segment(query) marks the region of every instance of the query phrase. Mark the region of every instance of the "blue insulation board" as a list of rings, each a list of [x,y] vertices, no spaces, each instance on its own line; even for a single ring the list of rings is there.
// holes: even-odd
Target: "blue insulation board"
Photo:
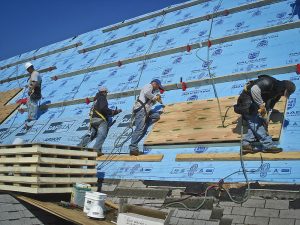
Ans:
[[[194,49],[190,52],[182,52],[151,59],[81,74],[53,81],[50,77],[121,60],[141,56],[147,53],[157,52],[207,40],[210,25],[210,21],[195,23],[115,44],[80,54],[78,50],[130,35],[202,16],[217,10],[223,10],[257,2],[253,0],[222,1],[221,7],[217,7],[220,1],[212,0],[152,18],[108,32],[102,32],[102,28],[7,59],[0,61],[0,66],[67,46],[81,41],[83,45],[31,61],[38,70],[52,66],[58,69],[43,74],[41,105],[94,96],[100,86],[106,86],[111,93],[123,92],[139,88],[156,78],[162,79],[163,84],[179,83],[180,77],[185,81],[199,80],[208,78],[207,66],[210,62],[212,73],[217,77],[224,77],[236,73],[279,67],[300,63],[300,28],[291,29],[214,45],[210,49],[210,61],[206,63],[207,48]],[[215,181],[235,171],[240,171],[226,180],[232,182],[245,181],[241,170],[240,162],[175,162],[176,154],[187,153],[204,153],[239,152],[239,143],[200,145],[143,147],[144,138],[138,146],[146,154],[164,154],[162,162],[111,162],[103,164],[98,162],[98,177],[117,179],[131,179],[181,181]],[[26,143],[42,142],[56,144],[77,145],[88,129],[90,104],[80,104],[53,108],[39,112],[39,118],[30,130],[26,131],[23,126],[28,113],[14,112],[7,120],[0,125],[0,144],[11,144],[16,137],[22,138]],[[291,7],[295,1],[288,0],[215,18],[211,35],[213,39],[287,23],[299,21],[299,12]],[[289,99],[281,136],[278,145],[288,152],[299,151],[300,119],[300,76],[295,73],[275,75],[279,79],[286,79],[295,82],[297,90]],[[261,162],[246,162],[249,179],[254,181],[300,183],[300,173],[299,161],[265,161]],[[113,119],[117,120],[110,129],[102,151],[110,154],[117,138],[124,130],[130,121],[132,107],[134,102],[134,96],[108,100],[110,107],[124,110]],[[162,96],[165,104],[215,98],[213,87],[208,84],[182,91],[181,89],[165,92]],[[236,81],[217,83],[216,88],[219,97],[224,97],[238,95],[248,80],[245,76]],[[0,71],[0,80],[24,74],[26,73],[24,66],[20,64]],[[0,92],[26,86],[27,77],[9,82],[0,84]],[[27,94],[25,89],[9,102],[13,103]],[[128,141],[118,153],[129,153]],[[156,105],[154,110],[162,110],[162,105]],[[94,141],[88,146],[93,147]]]
[[[139,88],[150,82],[153,78],[160,78],[163,84],[179,83],[181,77],[186,81],[200,80],[208,78],[207,62],[200,61],[206,59],[207,47],[189,52],[178,53],[148,60],[127,64],[120,67],[114,67],[80,75],[61,79],[55,81],[48,79],[43,82],[43,101],[59,102],[64,100],[88,97],[93,95],[99,86],[108,86],[111,93],[126,91],[134,89],[140,79]],[[300,29],[289,30],[278,32],[215,45],[210,48],[210,62],[211,70],[216,77],[220,77],[236,73],[254,71],[276,67],[280,67],[291,64],[296,64],[300,62],[300,45],[294,45],[300,38]],[[47,73],[54,75],[58,70]]]

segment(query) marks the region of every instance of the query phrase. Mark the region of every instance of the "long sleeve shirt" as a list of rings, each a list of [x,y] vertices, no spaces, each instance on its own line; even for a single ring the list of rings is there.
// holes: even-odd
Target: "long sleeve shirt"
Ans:
[[[114,110],[108,108],[108,102],[106,96],[98,92],[95,97],[94,110],[96,110],[103,115],[106,119],[107,121],[109,116],[113,116],[114,112]],[[93,117],[98,117],[100,116],[96,114],[98,113],[93,112],[92,118]]]
[[[152,107],[154,102],[153,100],[155,99],[157,92],[158,94],[158,90],[156,91],[154,90],[152,85],[151,84],[147,84],[142,88],[140,93],[138,99],[145,104],[146,111],[148,112],[150,111]],[[142,106],[140,102],[137,101],[135,104],[134,109],[137,109]]]
[[[251,95],[252,97],[254,102],[259,106],[263,104],[264,102],[261,95],[261,90],[258,85],[254,85],[251,89]]]
[[[262,92],[258,85],[254,85],[251,89],[251,95],[254,102],[259,106],[263,104],[264,104],[263,98],[262,96]],[[275,104],[280,100],[281,96],[281,95],[277,96],[272,97],[274,98],[270,98],[265,102],[265,106],[268,111],[274,108]]]

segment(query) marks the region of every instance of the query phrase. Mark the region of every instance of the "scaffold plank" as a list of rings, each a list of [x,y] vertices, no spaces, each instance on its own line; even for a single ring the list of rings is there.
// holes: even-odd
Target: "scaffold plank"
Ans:
[[[185,162],[207,161],[239,161],[240,159],[240,154],[238,153],[206,153],[202,154],[177,154],[176,159],[176,161]],[[281,152],[279,153],[262,153],[248,154],[243,156],[243,159],[247,161],[261,161],[262,158],[265,161],[274,161],[279,160],[277,161],[286,160],[300,160],[300,152]]]

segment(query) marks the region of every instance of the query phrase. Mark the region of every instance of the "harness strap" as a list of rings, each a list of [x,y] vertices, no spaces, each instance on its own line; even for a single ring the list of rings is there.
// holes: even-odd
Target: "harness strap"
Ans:
[[[106,118],[99,112],[95,109],[94,108],[94,112],[101,118],[106,122],[107,122]]]

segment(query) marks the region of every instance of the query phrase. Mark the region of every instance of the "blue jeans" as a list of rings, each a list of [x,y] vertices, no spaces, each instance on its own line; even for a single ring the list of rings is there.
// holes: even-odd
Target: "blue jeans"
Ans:
[[[102,146],[107,136],[108,132],[108,125],[106,121],[102,120],[101,120],[100,124],[96,126],[92,126],[90,132],[90,133],[85,134],[82,138],[81,142],[78,145],[78,146],[85,147],[96,138],[96,141],[93,147],[96,151],[101,152],[102,148]]]
[[[27,103],[28,115],[26,123],[28,126],[32,126],[35,120],[37,120],[38,112],[38,104],[39,100],[34,100],[30,98],[29,99]]]
[[[152,109],[149,113],[148,118],[146,118],[146,114],[144,109],[142,109],[138,111],[135,116],[135,121],[134,126],[135,124],[135,129],[133,132],[131,140],[131,144],[129,146],[130,151],[134,151],[137,150],[138,152],[138,144],[139,142],[145,135],[149,126],[153,124],[154,122],[158,121],[160,117],[160,113],[158,112],[153,112]]]
[[[246,120],[248,125],[248,130],[247,134],[243,135],[243,139],[242,144],[245,145],[250,145],[252,142],[259,141],[262,145],[264,149],[269,149],[273,147],[274,145],[272,138],[268,133],[265,126],[264,125],[264,120],[261,116],[256,113],[252,114],[249,114],[243,115],[244,120]]]

